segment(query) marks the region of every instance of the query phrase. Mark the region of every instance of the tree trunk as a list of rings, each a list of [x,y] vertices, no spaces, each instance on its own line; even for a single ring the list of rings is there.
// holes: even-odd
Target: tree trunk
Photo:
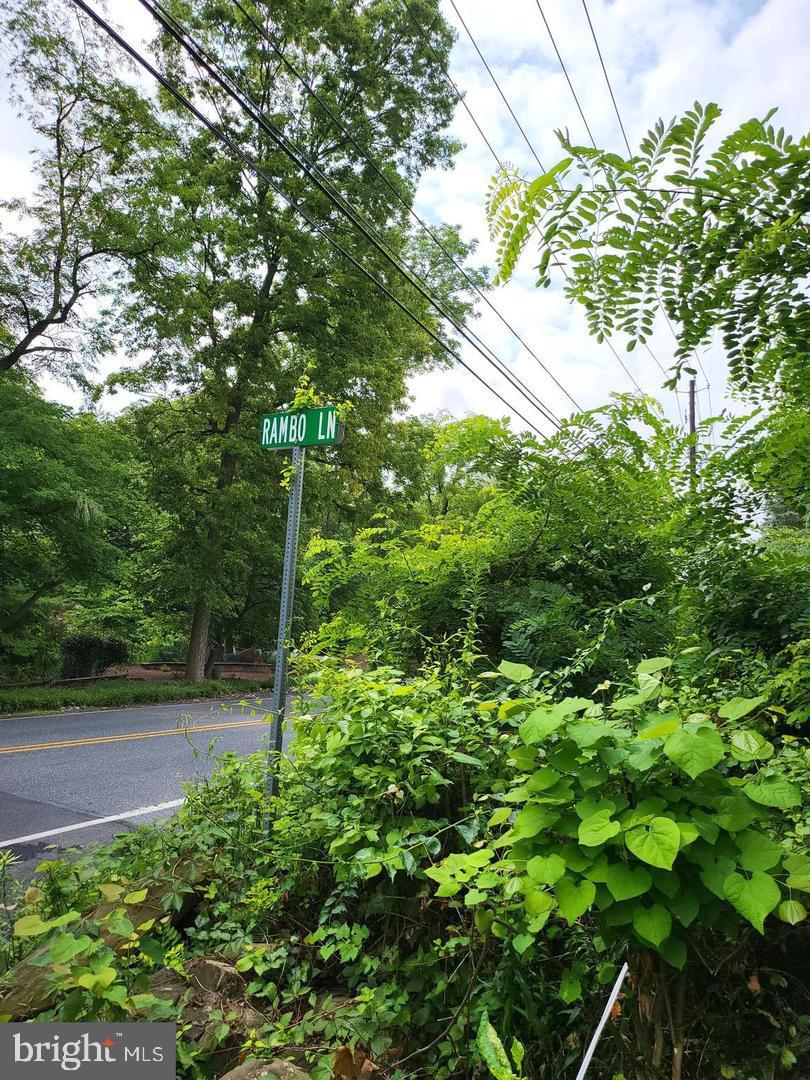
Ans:
[[[193,683],[203,682],[209,649],[209,628],[211,616],[211,602],[204,598],[199,598],[195,603],[193,613],[185,675],[186,680]]]
[[[45,583],[36,589],[26,600],[10,613],[0,619],[0,632],[5,632],[16,629],[26,618],[38,601],[45,595],[51,592],[61,584],[61,580],[54,580]]]
[[[197,597],[194,605],[186,669],[186,680],[195,683],[204,681],[209,655],[209,637],[212,609],[210,599]],[[215,492],[220,493],[226,490],[233,484],[236,472],[236,458],[227,445],[221,450]],[[241,392],[237,384],[230,391],[228,397],[228,411],[222,431],[223,436],[227,436],[241,416],[242,406]],[[220,528],[213,521],[207,529],[207,553],[212,565],[217,565],[221,542]]]

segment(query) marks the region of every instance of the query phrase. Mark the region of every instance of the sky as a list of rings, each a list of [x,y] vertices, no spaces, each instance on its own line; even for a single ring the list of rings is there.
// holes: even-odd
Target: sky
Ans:
[[[778,106],[776,121],[796,136],[806,129],[806,84],[810,61],[810,4],[805,0],[588,0],[588,8],[631,147],[660,116],[667,120],[698,101],[716,101],[724,111],[718,127],[722,136],[746,119]],[[562,156],[554,131],[566,128],[576,142],[588,139],[540,14],[542,8],[598,145],[623,153],[623,142],[581,0],[454,0],[442,0],[443,13],[458,33],[449,71],[499,157],[532,178],[540,170],[461,24],[460,12],[545,168]],[[583,409],[605,404],[611,393],[633,391],[633,384],[612,353],[589,336],[582,310],[566,300],[559,281],[551,289],[535,289],[530,248],[511,282],[490,292],[490,300]],[[491,268],[496,264],[485,217],[485,197],[496,163],[464,109],[459,106],[450,132],[465,145],[451,170],[434,170],[422,177],[416,208],[428,221],[460,224],[464,238],[478,241],[477,260]],[[412,411],[421,414],[445,411],[459,417],[472,413],[509,415],[503,404],[459,366],[411,379]],[[482,301],[473,329],[559,418],[572,412],[572,403]],[[5,100],[0,105],[0,196],[24,194],[30,184],[28,161],[32,135]],[[662,388],[664,377],[654,358],[639,348],[628,354],[618,337],[614,345],[641,389],[659,399],[668,417],[680,421],[684,414],[686,378],[680,396]],[[699,418],[736,408],[726,391],[723,349],[712,345],[701,354],[697,399]],[[462,357],[543,432],[553,430],[470,346],[462,347]],[[149,20],[136,0],[109,0],[107,11],[139,44],[147,33]],[[674,339],[662,319],[650,343],[658,362],[666,368],[672,363]],[[47,395],[77,405],[76,395],[62,385],[47,383]],[[527,426],[512,414],[515,429]],[[122,406],[121,396],[105,405]]]

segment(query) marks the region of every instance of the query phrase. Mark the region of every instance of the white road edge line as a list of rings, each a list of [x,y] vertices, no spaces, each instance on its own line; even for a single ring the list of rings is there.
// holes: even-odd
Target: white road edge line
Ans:
[[[140,808],[101,818],[90,820],[59,828],[6,840],[0,841],[0,848],[34,841],[94,826],[127,819],[152,813],[175,808],[183,804],[184,798],[172,801]]]

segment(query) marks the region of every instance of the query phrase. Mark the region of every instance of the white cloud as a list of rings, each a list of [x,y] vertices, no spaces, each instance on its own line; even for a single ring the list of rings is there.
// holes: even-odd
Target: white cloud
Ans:
[[[806,75],[810,59],[810,4],[801,0],[590,0],[589,8],[631,144],[660,116],[668,118],[698,101],[716,100],[724,109],[724,130],[776,104],[779,122],[798,135],[806,122]],[[560,156],[554,130],[567,127],[574,138],[586,141],[585,131],[538,12],[536,0],[456,0],[463,15],[545,166]],[[567,389],[586,408],[603,403],[611,392],[631,389],[631,382],[609,351],[589,337],[582,311],[568,304],[559,288],[535,290],[529,255],[512,283],[491,293],[491,299]],[[484,201],[495,163],[465,111],[459,107],[451,131],[466,143],[453,169],[426,174],[419,190],[418,207],[425,218],[461,224],[465,237],[479,240],[479,260],[493,267],[495,256],[487,235]],[[540,0],[597,142],[621,150],[621,137],[581,4],[575,0]],[[499,156],[530,174],[538,168],[447,1],[443,0],[444,14],[460,31],[450,71]],[[474,410],[502,416],[505,408],[461,368],[417,377],[412,382],[415,412],[446,408],[458,415]],[[569,411],[572,404],[483,303],[474,330],[559,416]],[[27,151],[31,135],[6,104],[0,113],[4,137],[0,152],[0,196],[23,191],[28,181]],[[660,390],[663,377],[654,360],[640,348],[630,354],[616,341],[621,357],[643,390],[660,396],[669,416],[678,415],[675,396]],[[149,32],[149,16],[129,0],[111,0],[109,11],[140,44]],[[727,400],[723,351],[713,347],[701,358],[711,381],[715,411]],[[513,401],[517,396],[502,376],[493,376],[480,357],[465,344],[463,357]],[[665,327],[659,327],[651,345],[665,367],[671,360],[673,341]],[[702,392],[701,410],[708,414],[708,394]],[[64,390],[50,385],[48,390],[64,399]]]

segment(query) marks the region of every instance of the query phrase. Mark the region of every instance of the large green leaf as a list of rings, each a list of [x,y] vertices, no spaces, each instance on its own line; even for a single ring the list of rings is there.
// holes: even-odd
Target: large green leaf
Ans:
[[[580,844],[592,847],[598,846],[617,834],[621,828],[620,823],[611,819],[611,810],[605,809],[597,812],[580,822],[578,829],[578,837]]]
[[[554,890],[560,913],[571,926],[593,903],[596,895],[596,887],[593,882],[586,879],[577,884],[569,876],[565,876],[556,883]]]
[[[742,789],[749,798],[759,804],[770,807],[782,809],[787,809],[801,804],[802,799],[799,787],[785,778],[778,776],[765,777],[760,773],[756,777],[745,784]]]
[[[730,832],[738,832],[746,828],[762,814],[753,803],[742,795],[736,794],[717,797],[714,801],[715,819],[720,827]]]
[[[563,973],[559,990],[558,992],[561,999],[568,1004],[578,999],[581,995],[582,990],[578,970],[574,967],[568,969]]]
[[[590,747],[600,740],[615,734],[615,729],[609,724],[595,720],[584,719],[568,725],[567,734],[580,748]]]
[[[484,1009],[478,1029],[476,1042],[478,1049],[494,1080],[515,1080],[509,1060],[500,1038],[489,1020],[488,1013]]]
[[[528,916],[532,919],[536,919],[540,916],[549,914],[554,905],[553,897],[541,888],[531,888],[525,893],[524,900],[524,908]]]
[[[552,821],[555,820],[556,815],[545,807],[534,804],[530,804],[520,811],[515,820],[512,832],[516,838],[528,838],[536,835]]]
[[[724,884],[729,875],[734,871],[735,865],[733,860],[724,856],[720,857],[704,863],[699,876],[705,887],[721,900],[726,899]]]
[[[519,664],[504,660],[498,665],[498,671],[505,677],[513,682],[524,682],[533,676],[533,669],[525,664]]]
[[[685,967],[688,956],[687,948],[685,942],[678,935],[671,934],[661,946],[660,949],[661,954],[668,963],[679,970],[681,970]]]
[[[637,737],[641,740],[646,740],[660,738],[665,738],[680,728],[681,722],[679,714],[670,712],[651,716],[649,723],[639,731]]]
[[[749,698],[735,697],[721,706],[718,710],[718,715],[722,718],[734,721],[739,719],[748,714],[761,705],[766,701],[766,697],[758,696],[760,697]]]
[[[520,739],[528,746],[535,745],[541,742],[550,734],[559,728],[565,721],[565,714],[552,708],[539,708],[530,713],[520,725],[519,730]]]
[[[670,734],[664,745],[664,753],[693,779],[714,766],[724,757],[725,752],[722,738],[717,730],[711,726],[699,726],[690,724]]]
[[[671,869],[680,846],[680,832],[676,823],[668,818],[655,816],[650,822],[631,829],[625,836],[625,842],[629,850],[638,858],[650,865],[666,869]]]
[[[747,870],[768,870],[775,866],[780,860],[784,850],[766,835],[752,830],[745,830],[735,837],[736,844],[741,854],[739,860],[740,864]]]
[[[799,853],[795,853],[784,858],[784,865],[789,875],[786,882],[788,887],[810,892],[810,856]]]
[[[565,871],[567,865],[559,855],[551,854],[547,856],[535,856],[526,863],[526,872],[531,879],[541,884],[552,885],[561,878]]]
[[[549,766],[544,766],[533,773],[529,778],[525,786],[530,792],[535,793],[548,790],[554,787],[561,777],[560,773]]]
[[[683,926],[688,927],[698,915],[700,908],[700,904],[693,890],[682,888],[669,902],[669,910]]]
[[[606,886],[617,901],[627,900],[643,894],[650,888],[652,881],[650,873],[642,867],[633,868],[624,863],[615,863],[610,865],[606,873]]]
[[[642,905],[637,905],[633,912],[633,927],[638,936],[645,942],[651,944],[657,948],[669,937],[672,927],[671,917],[667,909],[660,904],[654,904],[649,908]]]
[[[774,750],[773,744],[756,731],[745,730],[734,732],[730,738],[732,756],[739,761],[763,760],[772,757]]]
[[[726,897],[740,914],[750,922],[760,933],[764,935],[764,919],[780,903],[781,893],[778,883],[769,875],[760,871],[754,871],[749,879],[736,872],[730,874],[723,883],[723,890]]]
[[[807,910],[801,902],[794,900],[790,900],[780,903],[777,913],[778,917],[783,921],[791,925],[796,925],[807,917]]]
[[[636,666],[636,674],[652,674],[666,669],[670,667],[672,663],[672,659],[668,657],[653,657],[642,661]]]

